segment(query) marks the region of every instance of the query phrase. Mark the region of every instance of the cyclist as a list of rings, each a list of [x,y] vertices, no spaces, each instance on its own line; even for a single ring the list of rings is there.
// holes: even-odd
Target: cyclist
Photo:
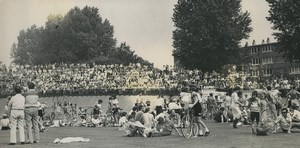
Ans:
[[[101,108],[103,101],[102,99],[99,99],[96,105],[94,106],[93,113],[94,117],[95,115],[99,115],[98,116],[102,113]]]
[[[120,108],[118,104],[119,102],[116,98],[116,96],[113,96],[111,102],[110,101],[111,105],[111,107],[112,111],[111,109],[114,119],[115,126],[118,126],[118,116],[117,116],[119,112]]]
[[[206,125],[202,120],[201,117],[202,119],[202,104],[201,106],[202,101],[197,93],[193,92],[192,95],[193,104],[189,107],[193,109],[194,118],[196,122],[198,127],[199,127],[199,131],[197,136],[203,136],[202,133],[203,135],[202,131],[202,127],[204,127],[205,131],[204,136],[208,136],[210,133],[210,131]]]

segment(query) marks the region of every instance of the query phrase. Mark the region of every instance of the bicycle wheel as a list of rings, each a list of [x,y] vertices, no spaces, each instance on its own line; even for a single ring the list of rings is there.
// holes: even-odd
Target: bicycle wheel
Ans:
[[[112,115],[108,115],[105,120],[104,125],[105,126],[110,126],[114,124],[114,117]]]
[[[193,136],[197,136],[198,134],[199,128],[197,124],[195,123],[193,123],[192,128],[192,134]]]
[[[182,118],[181,128],[181,132],[184,137],[187,138],[191,137],[193,133],[193,125],[191,121],[192,121],[189,115],[187,115]]]

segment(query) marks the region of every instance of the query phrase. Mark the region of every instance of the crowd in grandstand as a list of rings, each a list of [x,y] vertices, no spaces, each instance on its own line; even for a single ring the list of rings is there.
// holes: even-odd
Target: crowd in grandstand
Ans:
[[[178,91],[182,88],[182,84],[186,83],[199,86],[200,88],[205,86],[209,87],[225,89],[227,87],[234,87],[238,86],[245,89],[255,89],[270,85],[278,88],[289,89],[291,85],[298,87],[300,81],[297,79],[289,79],[281,77],[273,77],[263,81],[259,81],[245,77],[241,77],[235,81],[235,86],[229,86],[232,78],[225,77],[221,77],[220,74],[214,73],[210,74],[206,73],[202,73],[198,70],[185,70],[173,68],[167,66],[162,70],[156,69],[149,65],[134,64],[126,65],[118,65],[120,64],[110,65],[84,64],[67,64],[62,63],[58,64],[38,65],[33,66],[25,65],[11,65],[8,67],[4,65],[0,65],[0,87],[1,97],[11,95],[14,85],[19,84],[25,86],[27,82],[31,81],[37,84],[39,93],[41,95],[83,95],[106,94],[111,94],[112,91],[118,94],[126,93],[129,90],[140,90],[147,91],[160,89],[165,91],[168,90]]]

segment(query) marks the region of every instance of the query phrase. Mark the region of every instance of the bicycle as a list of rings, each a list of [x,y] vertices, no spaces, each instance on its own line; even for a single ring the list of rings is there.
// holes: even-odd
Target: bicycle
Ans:
[[[199,128],[196,122],[195,121],[193,111],[191,108],[187,108],[189,109],[186,109],[186,112],[182,119],[180,124],[181,124],[180,126],[182,135],[186,138],[190,138],[193,134],[193,136],[197,136],[198,134]]]
[[[160,117],[158,120],[158,124],[157,122],[158,125],[159,123],[165,125],[163,126],[167,127],[166,129],[169,134],[167,135],[169,135],[175,132],[176,133],[180,136],[182,136],[181,129],[180,131],[180,126],[176,126],[175,123],[176,125],[176,121],[173,121],[175,120],[171,117],[170,116],[168,113],[165,117],[165,118]]]
[[[121,115],[119,114],[122,112],[118,111],[123,109],[120,108],[117,108],[107,111],[108,113],[107,112],[106,116],[104,120],[104,124],[102,125],[107,126],[112,125],[114,126],[118,124],[118,121]]]

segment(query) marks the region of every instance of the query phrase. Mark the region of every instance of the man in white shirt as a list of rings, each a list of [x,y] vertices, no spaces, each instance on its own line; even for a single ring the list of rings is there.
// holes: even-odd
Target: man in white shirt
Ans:
[[[157,115],[161,113],[162,111],[163,113],[164,99],[163,95],[159,95],[156,101],[156,109],[155,107],[156,113]]]
[[[24,123],[24,119],[25,115],[24,116],[25,101],[25,97],[21,95],[22,89],[20,86],[16,86],[15,89],[16,95],[12,97],[8,103],[8,109],[10,112],[10,125],[9,123],[10,129],[10,145],[15,145],[17,141],[16,136],[16,127],[18,124],[20,139],[21,144],[25,144]]]
[[[297,109],[297,106],[291,106],[290,111],[291,116],[293,124],[294,123],[298,123],[299,125],[300,121],[300,113]]]

